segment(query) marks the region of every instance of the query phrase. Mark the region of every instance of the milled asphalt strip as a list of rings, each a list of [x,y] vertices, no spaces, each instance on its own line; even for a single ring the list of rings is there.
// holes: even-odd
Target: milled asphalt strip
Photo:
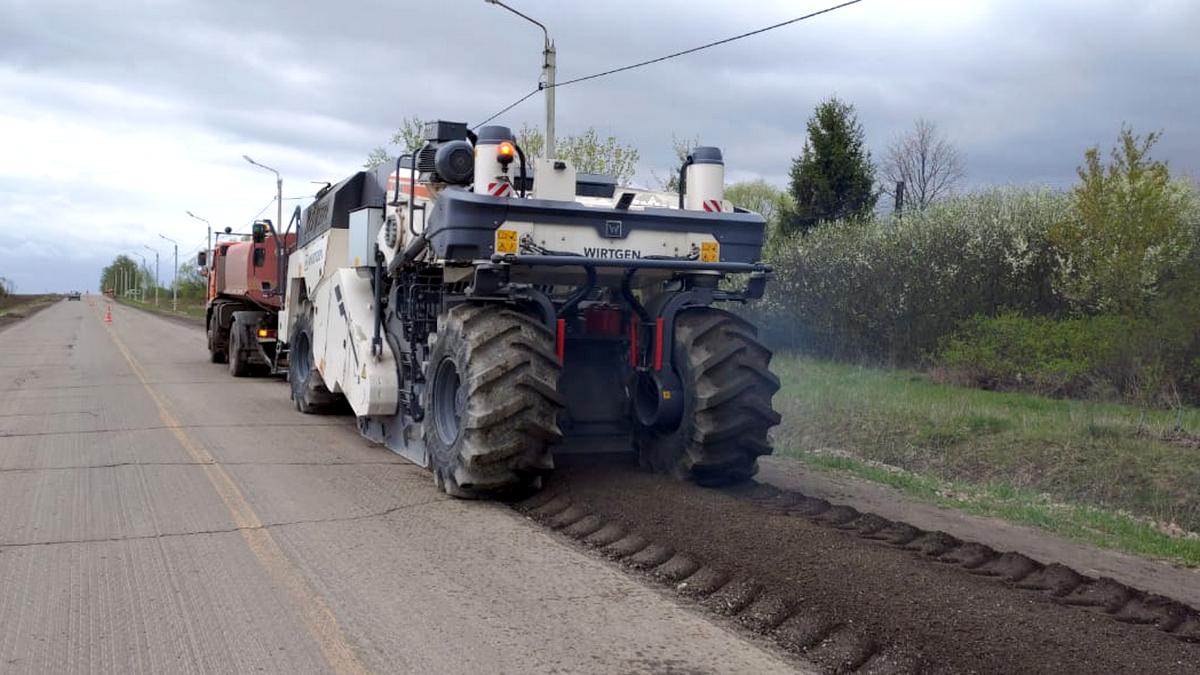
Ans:
[[[359,659],[341,630],[334,615],[320,595],[316,593],[287,557],[256,514],[232,478],[206,449],[189,435],[171,412],[166,402],[149,383],[144,370],[130,352],[110,324],[102,324],[106,331],[157,408],[159,417],[189,455],[204,466],[206,476],[228,509],[236,527],[264,570],[285,589],[331,668],[338,673],[367,673],[367,669]]]

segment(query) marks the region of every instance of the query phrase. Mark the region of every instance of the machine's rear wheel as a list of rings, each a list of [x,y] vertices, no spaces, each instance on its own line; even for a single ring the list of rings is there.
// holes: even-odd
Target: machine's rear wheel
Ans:
[[[772,453],[767,431],[780,422],[780,415],[773,410],[771,399],[780,386],[779,379],[769,371],[770,351],[757,340],[755,327],[734,315],[711,307],[681,311],[676,320],[673,362],[682,380],[685,397],[682,422],[671,431],[636,424],[635,440],[642,463],[650,468],[704,485],[720,485],[747,479],[757,472],[757,457]]]
[[[234,377],[245,377],[250,374],[251,366],[248,362],[245,352],[244,340],[245,336],[245,327],[236,320],[231,324],[228,352],[229,373]]]
[[[215,324],[217,320],[218,314],[215,307],[210,313],[207,323],[207,344],[210,355],[210,363],[225,363],[227,358],[226,347],[220,344],[218,327]]]
[[[293,328],[289,343],[288,379],[291,389],[291,395],[299,412],[306,414],[320,414],[333,412],[339,401],[339,397],[327,389],[313,360],[311,315],[303,312],[298,318]]]
[[[561,364],[553,351],[554,335],[535,319],[499,305],[471,304],[454,307],[440,319],[438,332],[430,336],[431,353],[425,369],[423,436],[436,483],[450,495],[469,498],[515,495],[538,487],[541,475],[553,468],[550,447],[562,438],[556,419],[564,403],[557,390]]]

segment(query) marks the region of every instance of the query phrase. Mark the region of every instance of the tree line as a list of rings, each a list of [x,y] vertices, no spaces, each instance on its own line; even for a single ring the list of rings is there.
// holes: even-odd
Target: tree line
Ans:
[[[99,288],[102,293],[112,293],[116,295],[128,295],[139,292],[144,299],[153,297],[155,286],[154,274],[149,267],[138,262],[128,255],[121,254],[114,257],[113,261],[101,270],[99,281]],[[181,260],[177,283],[179,298],[195,299],[204,298],[206,291],[206,281],[192,260]],[[173,271],[167,271],[159,288],[160,293],[169,293],[172,287]]]
[[[785,234],[807,231],[822,224],[840,220],[864,218],[873,212],[881,196],[896,198],[896,185],[904,183],[903,208],[921,210],[953,193],[965,176],[965,162],[960,152],[940,131],[934,121],[916,119],[913,129],[889,145],[878,169],[865,145],[864,132],[853,105],[833,96],[819,104],[806,124],[807,139],[799,155],[793,161],[787,190],[781,190],[761,179],[729,186],[729,201],[764,215],[774,230]],[[570,160],[579,172],[609,175],[624,185],[635,176],[640,155],[637,148],[611,135],[602,137],[592,126],[579,133],[556,138],[556,158]],[[395,155],[415,152],[423,144],[423,122],[417,115],[404,119],[387,146],[375,147],[367,156],[364,169],[395,162]],[[524,125],[517,133],[517,142],[529,157],[540,157],[544,152],[545,140],[541,130]],[[681,165],[700,139],[673,137],[673,150]],[[660,190],[678,191],[678,177],[673,170],[666,177],[652,176]],[[877,172],[882,173],[882,181],[875,180]]]
[[[886,147],[877,165],[853,105],[833,96],[819,103],[807,121],[805,141],[791,164],[786,189],[758,180],[728,185],[725,196],[736,205],[765,215],[770,230],[764,256],[776,269],[767,297],[750,308],[773,346],[835,358],[920,367],[954,382],[994,388],[1016,388],[1055,395],[1132,399],[1149,406],[1200,402],[1200,254],[1200,202],[1195,185],[1172,176],[1167,164],[1151,154],[1162,132],[1141,135],[1124,126],[1107,156],[1098,146],[1086,148],[1072,188],[983,188],[961,192],[966,173],[964,157],[933,121],[921,119]],[[580,170],[632,178],[638,157],[636,148],[588,129],[561,142],[557,155],[574,161]],[[412,117],[393,139],[412,148],[420,143],[420,124]],[[523,128],[518,140],[536,156],[543,147],[539,131]],[[681,163],[697,141],[673,138],[674,151]],[[676,176],[654,177],[662,190],[678,190]]]

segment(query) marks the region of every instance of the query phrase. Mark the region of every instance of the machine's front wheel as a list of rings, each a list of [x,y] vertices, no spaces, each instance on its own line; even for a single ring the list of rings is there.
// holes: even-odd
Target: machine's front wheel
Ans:
[[[682,420],[675,429],[660,429],[636,423],[635,439],[641,462],[650,468],[704,485],[721,485],[748,479],[757,472],[757,457],[772,453],[767,431],[780,422],[780,416],[772,407],[772,397],[780,386],[779,379],[769,371],[770,351],[757,340],[755,327],[735,315],[714,308],[698,308],[682,311],[676,319],[673,363],[682,381],[684,400]]]
[[[300,314],[293,328],[289,343],[288,378],[292,397],[298,411],[305,414],[319,414],[332,412],[339,401],[338,396],[327,389],[313,359],[311,315],[306,312]]]
[[[500,305],[471,304],[454,307],[439,320],[438,332],[430,336],[431,353],[425,369],[423,436],[436,483],[451,496],[471,498],[514,495],[538,487],[540,476],[553,468],[550,447],[562,438],[556,419],[564,403],[557,390],[561,364],[553,351],[554,335],[537,320]]]

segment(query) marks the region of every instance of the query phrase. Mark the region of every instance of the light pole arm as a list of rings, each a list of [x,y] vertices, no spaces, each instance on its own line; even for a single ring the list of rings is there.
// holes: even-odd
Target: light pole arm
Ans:
[[[545,137],[544,152],[546,158],[555,158],[555,87],[556,65],[556,50],[545,25],[529,16],[511,7],[500,0],[484,0],[498,6],[516,15],[537,26],[543,31],[544,37],[543,64],[543,77],[540,87],[544,92],[545,98]]]
[[[487,2],[499,6],[516,15],[538,26],[544,32],[545,49],[551,50],[552,46],[546,26],[540,22],[498,0],[484,0]]]

